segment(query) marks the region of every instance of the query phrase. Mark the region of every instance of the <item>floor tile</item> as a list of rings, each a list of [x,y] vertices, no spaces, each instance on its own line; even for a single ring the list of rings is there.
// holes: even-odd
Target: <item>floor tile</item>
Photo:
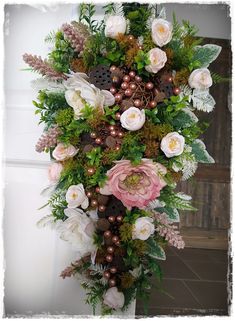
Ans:
[[[201,280],[207,280],[222,281],[226,282],[227,280],[227,273],[228,267],[223,263],[216,262],[196,261],[185,261],[188,267],[193,271],[199,276]]]
[[[154,308],[156,309],[161,307],[168,308],[176,307],[177,308],[201,308],[201,306],[194,298],[191,293],[181,280],[173,280],[165,279],[162,283],[162,288],[165,293],[160,292],[154,288],[151,289],[151,294],[149,302],[149,308]],[[137,307],[142,309],[143,305],[141,300],[137,300]]]
[[[227,309],[227,287],[226,283],[220,282],[213,282],[193,281],[185,281],[186,284],[191,290],[197,298],[203,307],[203,308],[210,309],[222,309],[226,311]]]
[[[184,263],[179,257],[175,256],[168,256],[166,260],[161,262],[160,264],[162,268],[164,278],[169,278],[188,279],[199,279],[196,274],[191,271],[189,267],[187,267]]]
[[[188,261],[186,260],[195,261],[199,261],[214,262],[212,256],[211,258],[211,254],[210,250],[200,249],[194,249],[186,248],[182,250],[181,251],[176,249],[175,251],[178,256],[183,260]]]

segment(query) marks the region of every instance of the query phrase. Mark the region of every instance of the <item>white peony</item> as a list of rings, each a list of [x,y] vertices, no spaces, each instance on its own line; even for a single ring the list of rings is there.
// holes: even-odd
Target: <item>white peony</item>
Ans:
[[[121,16],[117,15],[110,15],[106,21],[105,28],[105,36],[108,37],[115,39],[119,33],[121,34],[125,34],[127,26],[127,23],[125,18]]]
[[[147,240],[154,232],[155,228],[153,223],[153,219],[149,217],[141,217],[136,220],[134,226],[133,224],[132,239],[134,239]]]
[[[152,39],[155,44],[160,47],[164,46],[165,45],[171,41],[172,37],[172,24],[166,20],[159,18],[160,19],[155,19],[153,20],[151,29],[152,33]]]
[[[77,185],[71,185],[68,189],[66,193],[66,201],[68,204],[68,208],[75,208],[80,206],[84,209],[86,209],[89,205],[88,197],[87,197],[82,183]]]
[[[149,51],[148,55],[150,62],[150,64],[145,67],[146,70],[151,73],[156,73],[165,66],[166,61],[167,63],[167,58],[166,53],[162,50],[158,48],[154,48]]]
[[[135,131],[141,129],[145,122],[145,113],[144,109],[142,110],[139,109],[135,107],[130,107],[124,112],[122,114],[120,118],[121,126],[126,129],[131,131]]]
[[[170,133],[169,133],[162,139],[160,147],[161,149],[168,158],[175,156],[179,156],[183,152],[184,148],[185,140],[183,136],[176,132],[172,132]]]
[[[69,144],[59,143],[55,148],[52,153],[53,158],[54,158],[58,161],[62,161],[73,157],[77,154],[78,150],[73,145]]]
[[[201,90],[203,90],[207,89],[212,86],[212,80],[210,72],[207,68],[201,68],[199,69],[195,69],[190,75],[188,81],[190,87],[193,88]]]
[[[78,251],[78,259],[86,255],[92,254],[92,255],[96,252],[97,248],[93,241],[93,237],[95,230],[95,225],[92,219],[87,216],[86,213],[79,209],[65,209],[64,212],[68,218],[64,221],[58,226],[58,231],[60,234],[60,238],[65,241],[69,242],[72,246],[73,250]]]
[[[65,98],[68,104],[74,109],[75,119],[79,119],[81,116],[81,111],[84,107],[86,103],[95,108],[99,108],[103,111],[103,106],[111,106],[115,103],[115,99],[113,95],[109,91],[105,90],[101,90],[88,82],[88,76],[83,73],[73,73],[66,76],[70,77],[63,83],[67,90],[65,92]]]
[[[112,309],[116,309],[121,308],[124,306],[125,298],[123,293],[118,291],[117,287],[110,287],[105,293],[103,297],[104,300],[103,301],[104,304],[112,308]]]

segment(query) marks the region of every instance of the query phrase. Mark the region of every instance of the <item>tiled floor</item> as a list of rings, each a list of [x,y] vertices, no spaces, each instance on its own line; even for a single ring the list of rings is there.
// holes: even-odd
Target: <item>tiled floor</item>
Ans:
[[[145,316],[166,315],[228,315],[228,303],[227,280],[228,263],[227,252],[222,250],[191,249],[187,248],[183,250],[177,250],[170,247],[166,252],[167,256],[167,260],[161,263],[164,277],[162,284],[162,288],[164,292],[160,292],[153,287],[157,285],[157,281],[153,279],[148,312]],[[137,299],[136,310],[136,316],[144,316],[144,311],[142,302]]]

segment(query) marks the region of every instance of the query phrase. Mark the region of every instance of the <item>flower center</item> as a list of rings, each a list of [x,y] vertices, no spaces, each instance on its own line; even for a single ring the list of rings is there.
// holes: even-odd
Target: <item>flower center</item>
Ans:
[[[128,118],[133,119],[135,119],[137,117],[136,113],[132,113],[130,114],[129,114]]]
[[[169,143],[169,147],[172,151],[173,150],[178,146],[178,140],[174,138],[172,138]]]
[[[161,24],[158,28],[158,32],[160,33],[164,33],[165,31],[164,25],[163,27]]]
[[[140,173],[130,173],[132,174],[128,175],[124,181],[125,186],[129,189],[129,188],[136,189],[139,184],[142,178],[142,174]]]
[[[74,192],[71,194],[71,197],[74,201],[77,197],[77,193]]]

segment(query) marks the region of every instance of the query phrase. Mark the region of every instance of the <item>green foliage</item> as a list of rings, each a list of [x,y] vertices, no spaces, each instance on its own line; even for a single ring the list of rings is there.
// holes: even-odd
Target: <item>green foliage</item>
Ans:
[[[169,123],[171,124],[174,118],[178,115],[180,111],[186,107],[187,107],[188,101],[188,97],[186,96],[182,97],[178,96],[172,96],[168,99],[164,99],[163,103],[158,107],[158,117],[161,121],[162,122]]]
[[[84,133],[86,133],[90,131],[90,127],[88,123],[85,121],[80,119],[78,120],[72,120],[69,125],[67,125],[64,129],[63,133],[59,136],[60,141],[66,143],[70,143],[74,145],[78,144],[79,140],[79,136]]]
[[[159,118],[157,116],[158,112],[158,108],[156,106],[156,108],[149,110],[150,109],[145,109],[145,115],[147,116],[148,120],[149,120],[154,124],[159,124],[160,122]]]
[[[192,60],[193,63],[197,62],[197,66],[200,66],[201,68],[208,67],[210,63],[212,63],[218,56],[219,55],[222,48],[220,46],[211,44],[207,44],[203,46],[196,46],[194,49]]]
[[[35,112],[35,114],[40,114],[40,121],[39,123],[45,122],[48,126],[49,127],[55,120],[56,112],[61,109],[70,108],[66,101],[66,100],[63,93],[52,92],[48,92],[45,90],[40,90],[37,99],[39,101],[33,101],[34,106],[37,108]]]
[[[190,22],[183,20],[181,25],[177,20],[175,14],[173,14],[173,34],[171,42],[166,47],[173,49],[173,56],[172,65],[173,69],[177,70],[181,70],[185,67],[191,70],[195,68],[199,67],[198,62],[193,58],[194,54],[194,48],[202,42],[203,40],[195,37],[198,31],[197,27],[190,25]]]
[[[103,301],[103,295],[106,290],[106,286],[104,286],[101,282],[97,281],[95,282],[92,283],[92,284],[84,282],[80,284],[87,290],[86,296],[87,294],[86,303],[87,303],[92,306],[93,310],[93,314],[95,315],[95,311],[98,304],[99,303]]]
[[[132,225],[129,223],[125,223],[121,225],[119,229],[120,237],[123,242],[127,242],[127,241],[132,239]]]
[[[136,68],[140,74],[145,68],[145,66],[150,64],[150,60],[149,59],[148,54],[141,50],[139,50],[134,60],[136,64]]]
[[[155,259],[161,260],[165,260],[166,258],[165,252],[164,251],[160,245],[155,241],[153,237],[149,237],[146,242],[148,246],[147,251],[148,256],[149,256]]]
[[[79,13],[80,11],[79,18],[79,22],[86,23],[88,26],[91,32],[97,32],[101,27],[97,21],[93,18],[96,12],[95,5],[91,3],[88,4],[82,3],[79,6]]]
[[[74,112],[72,108],[64,108],[66,109],[61,109],[56,113],[55,118],[55,122],[60,126],[66,126],[70,124],[74,116]]]
[[[51,31],[45,38],[44,41],[48,43],[54,43],[56,38],[56,32],[55,31]]]
[[[190,127],[196,123],[197,123],[198,119],[197,118],[193,113],[194,112],[182,110],[172,119],[171,123],[174,127],[177,130],[181,130],[179,129]]]
[[[193,124],[189,127],[185,128],[181,130],[182,135],[185,137],[185,142],[188,144],[190,144],[203,133],[205,132],[205,131],[208,127],[208,123],[206,122],[198,122]]]
[[[57,189],[61,189],[66,190],[72,185],[76,185],[79,183],[84,181],[84,168],[83,168],[81,160],[73,161],[67,160],[68,164],[67,165],[65,164],[60,177],[59,184],[57,185]]]
[[[68,40],[65,39],[63,33],[60,31],[58,31],[55,36],[55,39],[54,50],[51,51],[48,56],[53,68],[54,69],[59,72],[61,72],[68,73],[70,68],[70,63],[72,59],[74,56],[74,51],[70,44]]]
[[[134,134],[129,132],[124,136],[121,148],[121,154],[125,160],[126,159],[127,159],[131,161],[133,165],[138,165],[143,157],[146,146],[141,144],[136,133]]]
[[[103,186],[107,178],[106,175],[106,169],[103,167],[98,167],[95,172],[92,176],[86,176],[85,179],[85,185],[89,188],[99,185],[99,186]]]
[[[224,77],[214,72],[211,72],[211,76],[213,81],[213,84],[218,84],[226,82],[230,82],[231,80],[232,79],[228,77]]]
[[[66,218],[65,213],[64,215],[64,210],[67,206],[67,203],[65,199],[65,195],[63,190],[58,189],[51,197],[48,201],[48,205],[49,205],[51,210],[51,214],[55,217],[56,220],[65,220]]]
[[[179,222],[180,220],[179,213],[177,209],[169,207],[160,207],[156,209],[157,211],[157,212],[161,213],[165,213],[170,221],[173,223],[174,222]]]
[[[103,243],[103,236],[100,234],[96,233],[95,232],[93,236],[94,242],[94,244],[100,249]]]
[[[216,162],[214,160],[209,154],[206,149],[205,144],[200,140],[198,139],[194,141],[191,146],[192,148],[192,152],[194,155],[197,162],[204,163],[208,163],[208,164]]]
[[[122,307],[122,311],[128,310],[127,309],[132,301],[134,300],[136,293],[136,287],[134,286],[124,289],[122,289],[122,291],[125,297],[124,306]]]
[[[121,106],[116,105],[111,107],[106,106],[104,107],[104,111],[105,113],[103,119],[105,121],[112,125],[114,125],[116,120],[116,114],[120,107]]]
[[[102,152],[100,147],[95,147],[97,148],[94,148],[90,151],[86,153],[86,157],[88,158],[88,163],[89,165],[98,167],[100,164],[100,163],[102,156]]]
[[[164,202],[166,205],[166,207],[177,208],[175,209],[186,210],[195,211],[196,209],[191,204],[191,198],[185,197],[183,196],[179,193],[174,193],[172,189],[173,188],[171,188],[167,186],[162,190],[160,195],[159,200]]]
[[[152,14],[151,7],[150,5],[146,4],[142,4],[135,2],[131,2],[133,3],[123,3],[123,10],[125,17],[129,20],[130,24],[130,29],[129,33],[134,36],[138,37],[144,34],[147,30],[147,21],[151,15]]]

